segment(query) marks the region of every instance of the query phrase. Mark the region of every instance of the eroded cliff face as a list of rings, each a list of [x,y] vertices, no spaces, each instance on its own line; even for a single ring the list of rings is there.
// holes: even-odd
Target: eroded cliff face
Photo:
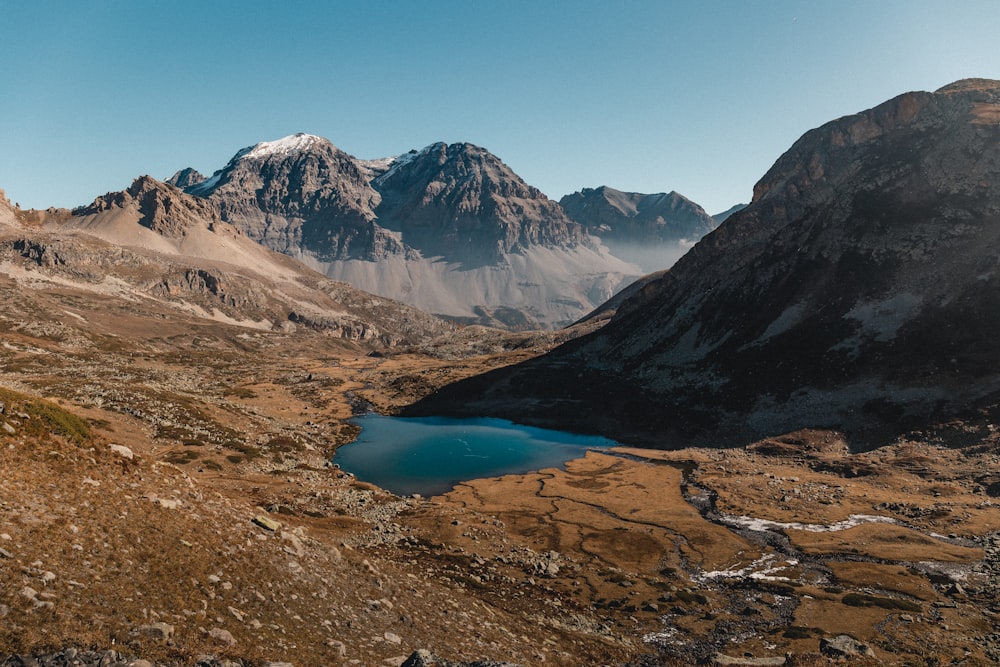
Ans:
[[[862,113],[838,119],[802,136],[757,184],[752,204],[726,221],[665,274],[649,282],[621,304],[611,324],[592,336],[480,386],[466,410],[593,429],[656,444],[678,444],[692,438],[710,442],[736,442],[806,426],[846,428],[860,447],[953,412],[993,401],[1000,384],[996,370],[1000,357],[994,334],[1000,319],[1000,81],[962,81],[933,93],[908,93]],[[443,394],[435,407],[450,403]]]

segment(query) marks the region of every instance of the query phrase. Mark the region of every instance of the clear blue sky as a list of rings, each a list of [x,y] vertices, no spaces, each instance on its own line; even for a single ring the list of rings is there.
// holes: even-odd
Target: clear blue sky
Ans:
[[[303,2],[0,0],[0,187],[24,207],[75,206],[126,186],[141,173],[163,178],[188,165],[210,175],[244,146],[302,131],[324,136],[361,159],[394,155],[438,141],[467,141],[489,148],[529,182],[554,199],[584,187],[604,185],[637,192],[679,191],[714,213],[750,198],[754,182],[801,133],[836,117],[865,109],[908,90],[932,90],[964,77],[1000,78],[1000,4],[997,0],[731,1],[496,0]]]

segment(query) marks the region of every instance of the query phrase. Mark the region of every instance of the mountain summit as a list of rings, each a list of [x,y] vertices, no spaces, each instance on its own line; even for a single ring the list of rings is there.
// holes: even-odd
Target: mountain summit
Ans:
[[[214,176],[185,190],[215,204],[222,218],[266,246],[299,259],[331,277],[457,320],[519,328],[550,327],[570,323],[612,295],[625,282],[639,273],[638,268],[609,254],[551,200],[525,182],[491,152],[471,144],[436,144],[395,157],[369,161],[358,160],[319,136],[299,134],[242,149]]]
[[[909,92],[864,112],[837,119],[803,135],[757,183],[752,203],[709,234],[667,272],[651,280],[621,304],[609,325],[589,337],[567,344],[543,358],[451,387],[413,410],[498,416],[570,428],[593,430],[657,446],[676,446],[693,442],[737,444],[803,427],[831,427],[846,430],[856,448],[877,444],[915,427],[1000,400],[1000,350],[995,341],[1000,319],[1000,81],[965,80],[931,93]]]
[[[437,143],[395,161],[387,171],[373,181],[382,197],[382,202],[376,211],[381,224],[400,232],[405,243],[420,250],[425,257],[439,256],[464,262],[479,260],[491,263],[500,262],[511,252],[524,252],[537,245],[568,248],[579,246],[595,247],[580,226],[572,222],[558,205],[546,197],[537,189],[528,185],[497,157],[483,148],[467,143]]]

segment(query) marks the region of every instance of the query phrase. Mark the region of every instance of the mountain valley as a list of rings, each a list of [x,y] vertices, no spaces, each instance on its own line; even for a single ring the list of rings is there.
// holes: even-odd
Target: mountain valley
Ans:
[[[718,223],[681,194],[643,195],[596,187],[554,203],[477,145],[440,143],[387,160],[359,161],[321,138],[303,134],[246,148],[210,178],[186,169],[163,182],[146,176],[79,209],[20,210],[0,195],[0,575],[0,665],[168,666],[507,665],[988,665],[1000,660],[1000,451],[995,344],[1000,184],[1000,82],[967,79],[933,93],[910,93],[808,132],[759,180],[751,204]],[[441,497],[397,497],[340,469],[330,457],[358,434],[353,417],[365,413],[488,416],[610,436],[623,446],[594,450],[558,469],[463,482]],[[653,243],[693,245],[674,266],[643,276],[615,250],[615,231]]]

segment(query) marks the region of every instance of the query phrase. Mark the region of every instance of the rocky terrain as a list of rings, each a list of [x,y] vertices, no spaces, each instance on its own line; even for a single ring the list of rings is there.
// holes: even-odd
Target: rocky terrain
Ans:
[[[455,320],[523,330],[569,324],[601,303],[640,272],[637,267],[609,254],[555,203],[527,184],[496,156],[472,144],[437,144],[393,158],[363,162],[318,136],[299,134],[271,142],[263,142],[239,151],[227,165],[208,179],[191,181],[185,192],[203,198],[216,208],[220,217],[271,249],[296,257],[330,277]],[[172,176],[178,182],[191,179],[189,169]]]
[[[719,224],[702,207],[676,192],[652,194],[624,192],[605,186],[588,188],[563,197],[559,203],[570,218],[579,223],[590,233],[601,238],[615,255],[640,265],[646,273],[668,268],[703,236],[713,230]]]
[[[898,435],[955,417],[977,420],[995,414],[998,396],[996,329],[1000,288],[996,250],[1000,224],[1000,83],[972,79],[932,93],[907,93],[867,111],[838,119],[803,135],[757,184],[753,202],[706,237],[669,270],[649,280],[620,305],[607,327],[531,362],[453,386],[415,408],[414,412],[498,415],[544,424],[596,431],[630,441],[666,448],[696,443],[738,445],[805,426],[845,430],[853,449],[865,449],[893,441]]]
[[[45,266],[29,282],[5,265],[0,275],[0,578],[0,664],[7,665],[400,665],[516,664],[525,665],[825,664],[846,652],[855,664],[913,664],[930,657],[967,665],[988,664],[998,656],[997,595],[1000,561],[996,531],[997,451],[993,440],[977,436],[976,424],[957,424],[866,454],[852,454],[838,432],[801,432],[732,450],[689,449],[668,453],[624,449],[594,452],[557,470],[466,483],[440,498],[395,497],[328,464],[331,453],[357,433],[349,418],[369,404],[389,413],[444,384],[540,353],[560,341],[549,334],[515,334],[477,329],[405,349],[374,340],[348,341],[311,328],[263,330],[205,317],[154,301],[140,306],[46,279]],[[952,446],[956,432],[966,433],[963,448]]]

